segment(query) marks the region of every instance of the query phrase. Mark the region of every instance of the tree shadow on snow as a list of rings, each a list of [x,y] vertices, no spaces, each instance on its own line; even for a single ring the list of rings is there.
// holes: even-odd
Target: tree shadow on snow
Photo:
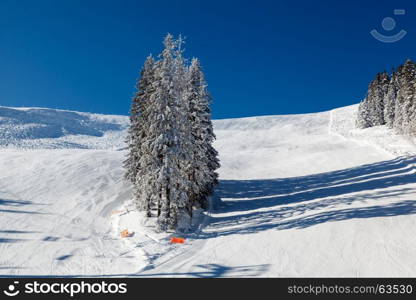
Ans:
[[[34,204],[33,202],[29,201],[16,200],[4,199],[0,199],[0,205],[5,206],[21,206]]]
[[[17,243],[26,242],[29,240],[23,239],[7,238],[0,238],[0,244],[5,243]]]
[[[204,265],[196,265],[195,267],[199,269],[198,271],[193,271],[184,273],[178,272],[172,272],[148,274],[133,273],[129,274],[115,274],[93,275],[60,275],[54,276],[48,275],[37,276],[39,277],[54,278],[52,277],[67,278],[88,278],[92,277],[96,278],[105,277],[142,277],[146,278],[155,277],[185,277],[208,278],[231,277],[257,277],[267,271],[269,267],[268,264],[230,267],[218,264],[208,264]],[[20,275],[0,275],[0,278],[5,277],[38,277],[31,275]]]
[[[266,264],[260,265],[238,266],[239,267],[230,267],[218,264],[206,264],[202,265],[195,265],[196,268],[200,269],[200,271],[195,271],[183,273],[175,272],[144,274],[135,274],[131,276],[150,277],[185,277],[208,278],[231,277],[257,277],[267,271],[270,266]]]
[[[407,200],[386,205],[381,205],[350,208],[345,208],[345,205],[358,204],[362,206],[370,200],[380,200],[397,197],[416,192],[416,188],[404,186],[416,182],[415,166],[416,157],[401,157],[395,159],[343,170],[299,177],[267,180],[221,180],[216,192],[223,202],[216,212],[220,214],[211,217],[210,227],[213,233],[203,233],[206,238],[219,235],[240,234],[251,233],[271,229],[281,230],[295,228],[303,228],[327,222],[339,221],[360,218],[368,218],[416,214],[416,200]],[[221,218],[220,213],[233,213]],[[342,209],[335,210],[339,205],[343,205]],[[322,209],[328,210],[322,213]]]
[[[0,230],[0,234],[5,234],[6,236],[11,235],[23,235],[28,234],[37,233],[36,231],[32,231],[14,230]],[[32,240],[30,239],[14,238],[4,237],[0,237],[0,244],[3,243],[20,243],[30,241]]]
[[[37,203],[30,201],[19,200],[3,199],[0,198],[0,213],[4,213],[23,214],[32,214],[43,215],[48,214],[50,213],[40,212],[42,211],[25,210],[21,209],[22,207],[31,206],[45,206],[49,204],[39,203]]]

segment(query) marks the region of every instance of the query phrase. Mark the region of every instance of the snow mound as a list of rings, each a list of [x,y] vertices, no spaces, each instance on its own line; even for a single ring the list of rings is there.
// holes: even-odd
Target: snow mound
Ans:
[[[0,147],[20,149],[113,149],[124,147],[123,139],[129,123],[128,117],[124,116],[113,116],[52,109],[40,108],[18,108],[0,107]]]

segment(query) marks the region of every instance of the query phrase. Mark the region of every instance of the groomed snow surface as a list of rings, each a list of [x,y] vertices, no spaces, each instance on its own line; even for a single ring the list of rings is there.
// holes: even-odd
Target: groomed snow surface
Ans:
[[[5,276],[38,275],[67,276],[230,277],[297,277],[416,276],[416,204],[415,145],[382,126],[361,130],[353,128],[357,105],[326,112],[300,115],[258,117],[215,121],[216,147],[219,151],[222,166],[219,171],[221,182],[216,190],[210,212],[197,214],[193,232],[182,236],[186,238],[186,244],[170,244],[169,239],[175,233],[155,233],[150,221],[146,221],[131,203],[131,185],[123,180],[122,162],[126,155],[123,142],[129,119],[122,116],[109,116],[45,109],[19,109],[0,107],[0,256],[0,274]],[[120,238],[120,232],[125,229],[135,233],[130,238]]]

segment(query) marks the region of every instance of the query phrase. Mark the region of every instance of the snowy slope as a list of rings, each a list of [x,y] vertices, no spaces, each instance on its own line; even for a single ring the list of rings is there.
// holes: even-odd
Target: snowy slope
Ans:
[[[39,108],[13,108],[0,106],[0,147],[4,147],[22,149],[61,149],[65,148],[76,149],[117,149],[123,146],[123,138],[129,123],[128,118],[124,116],[103,115],[51,109]]]
[[[70,121],[61,125],[58,118],[50,124],[47,118],[23,119],[12,112],[0,110],[1,128],[7,128],[8,137],[0,137],[1,143],[10,145],[0,151],[0,274],[88,275],[139,276],[184,276],[207,277],[236,276],[416,276],[416,213],[415,148],[412,143],[382,127],[360,130],[354,129],[354,116],[357,106],[351,106],[329,112],[301,115],[258,117],[215,121],[216,147],[219,151],[222,165],[220,172],[221,182],[215,195],[222,198],[222,204],[201,219],[203,225],[187,237],[186,245],[169,245],[168,234],[156,234],[139,220],[141,216],[129,207],[131,192],[129,184],[122,180],[124,151],[120,151],[128,121],[126,117],[95,115],[71,112],[86,119]],[[135,231],[135,236],[121,240],[117,234],[125,228]],[[18,113],[32,111],[33,115],[44,114],[37,109],[17,109]],[[47,110],[52,115],[67,112]],[[23,151],[19,148],[37,148],[31,151]],[[40,131],[25,130],[31,126]],[[23,125],[16,128],[6,123]],[[66,148],[52,151],[48,148]],[[48,128],[45,133],[38,128]]]
[[[318,173],[355,166],[370,162],[374,162],[385,156],[380,156],[380,151],[374,151],[373,147],[367,146],[340,138],[329,132],[330,112],[302,115],[259,117],[252,118],[221,120],[216,122],[215,127],[218,140],[216,146],[220,150],[222,167],[220,174],[223,179],[263,179],[298,176]],[[367,151],[367,155],[361,154]]]

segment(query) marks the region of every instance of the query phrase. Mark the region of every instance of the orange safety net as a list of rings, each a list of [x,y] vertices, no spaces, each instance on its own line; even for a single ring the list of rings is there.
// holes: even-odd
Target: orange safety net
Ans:
[[[181,244],[185,243],[185,238],[177,237],[172,237],[170,240],[171,243],[177,243]]]

